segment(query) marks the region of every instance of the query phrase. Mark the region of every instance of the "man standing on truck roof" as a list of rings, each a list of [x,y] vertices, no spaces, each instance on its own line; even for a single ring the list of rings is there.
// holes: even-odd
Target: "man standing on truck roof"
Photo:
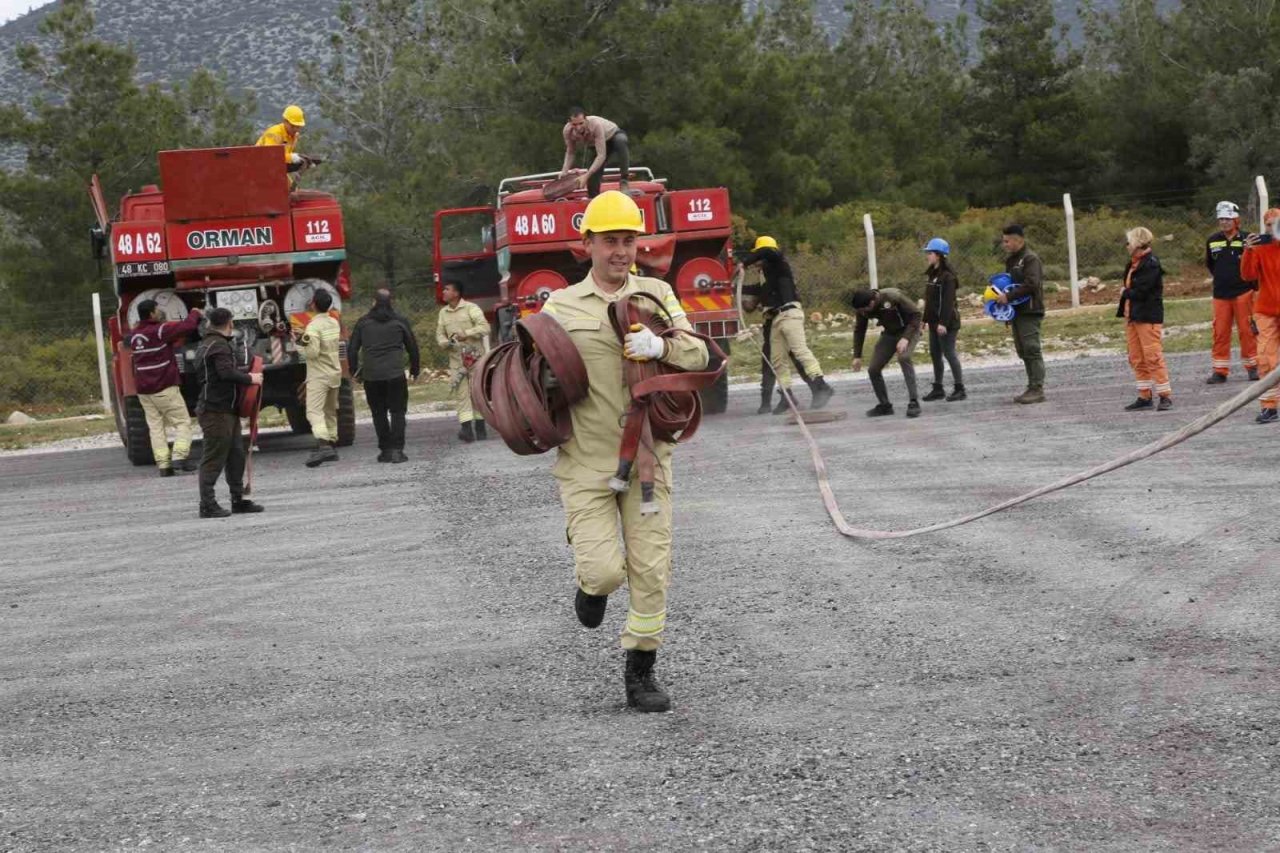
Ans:
[[[339,354],[341,335],[340,323],[328,313],[332,305],[332,296],[327,290],[316,289],[309,308],[314,314],[298,337],[306,360],[306,403],[307,417],[316,440],[313,451],[305,462],[306,467],[316,467],[325,462],[338,460],[336,446],[338,438],[337,415],[339,390],[342,376]]]
[[[586,115],[584,108],[574,106],[570,109],[568,122],[564,126],[562,132],[566,148],[564,161],[559,176],[564,177],[573,165],[578,150],[589,146],[595,149],[595,158],[584,174],[578,176],[578,188],[587,187],[589,199],[600,195],[604,169],[607,163],[612,162],[620,169],[620,190],[625,193],[629,191],[629,141],[626,133],[615,123],[602,117]]]
[[[220,518],[235,514],[263,512],[263,506],[243,497],[243,478],[246,456],[239,415],[241,386],[262,385],[262,373],[245,373],[237,367],[230,344],[234,331],[231,312],[225,308],[215,308],[209,315],[209,325],[197,352],[197,374],[200,390],[197,412],[203,435],[203,452],[199,476],[200,518]],[[231,510],[224,509],[216,501],[215,486],[224,469],[231,495]]]
[[[351,334],[348,347],[349,366],[353,377],[358,377],[363,385],[379,443],[378,462],[401,463],[408,461],[404,451],[408,390],[405,374],[406,359],[410,376],[416,380],[420,372],[420,357],[419,346],[409,321],[393,309],[391,291],[385,287],[376,291],[374,303],[370,311],[357,322]]]
[[[642,513],[642,490],[634,485],[618,494],[608,485],[617,468],[625,415],[632,401],[623,375],[623,358],[640,361],[657,360],[688,370],[703,370],[709,362],[705,342],[683,334],[660,338],[646,327],[634,327],[620,343],[609,319],[610,305],[640,291],[651,295],[666,307],[674,328],[691,333],[692,325],[669,285],[661,280],[628,274],[637,254],[636,236],[644,232],[643,216],[632,197],[612,190],[594,199],[585,210],[581,230],[592,268],[583,281],[552,293],[542,310],[561,324],[580,353],[587,372],[590,393],[571,408],[572,436],[559,450],[554,472],[558,481],[576,568],[575,612],[582,625],[593,629],[603,622],[608,595],[626,583],[629,589],[629,607],[620,643],[627,653],[624,681],[628,705],[642,711],[667,711],[671,700],[652,675],[666,622],[666,598],[672,568],[671,443],[657,441],[654,491],[657,513]]]
[[[296,105],[288,105],[282,113],[283,121],[266,129],[257,140],[256,145],[261,146],[279,145],[284,147],[284,160],[290,172],[305,170],[310,163],[308,159],[296,152],[301,128],[305,126],[305,117],[302,109]]]
[[[479,306],[462,298],[462,285],[456,282],[446,282],[441,289],[445,302],[438,314],[436,336],[437,345],[448,352],[451,383],[460,428],[457,438],[466,443],[487,439],[486,422],[475,415],[472,405],[470,389],[470,372],[472,367],[488,349],[489,324]]]
[[[191,418],[180,389],[181,378],[173,347],[174,342],[196,332],[202,314],[194,308],[182,322],[164,322],[155,300],[147,299],[138,303],[138,323],[128,335],[138,399],[145,413],[154,457],[161,476],[173,476],[176,469],[186,472],[196,471],[195,461],[188,458],[192,439]],[[172,427],[176,433],[171,455],[166,433]]]
[[[764,274],[764,284],[745,286],[742,293],[759,297],[766,321],[771,320],[769,345],[773,370],[779,382],[779,401],[772,411],[778,415],[788,410],[785,395],[790,393],[792,358],[801,366],[800,374],[811,390],[811,409],[820,409],[828,403],[834,391],[825,380],[820,363],[807,344],[804,326],[804,316],[791,268],[774,237],[761,235],[757,238],[751,252],[740,258],[739,262],[745,267],[760,264]],[[768,400],[763,398],[759,413],[767,411]]]

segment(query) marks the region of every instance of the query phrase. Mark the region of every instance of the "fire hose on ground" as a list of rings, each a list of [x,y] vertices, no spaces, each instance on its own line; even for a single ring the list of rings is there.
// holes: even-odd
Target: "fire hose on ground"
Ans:
[[[863,540],[901,539],[961,526],[1092,479],[1148,458],[1177,445],[1208,429],[1255,400],[1280,383],[1280,366],[1245,390],[1179,429],[1124,455],[982,510],[949,520],[909,530],[885,531],[856,528],[849,524],[841,512],[829,480],[827,468],[816,441],[789,391],[783,395],[809,448],[824,506],[838,531],[846,537]],[[734,280],[741,329],[747,329],[747,324],[742,309],[743,272],[740,268]],[[765,368],[773,371],[772,364],[763,358],[763,352],[752,336],[751,341],[760,352]]]

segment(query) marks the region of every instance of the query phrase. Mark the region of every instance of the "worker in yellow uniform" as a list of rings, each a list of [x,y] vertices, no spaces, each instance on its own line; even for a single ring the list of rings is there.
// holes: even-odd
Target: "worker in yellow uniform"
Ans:
[[[283,121],[266,129],[257,140],[256,146],[268,146],[275,145],[282,146],[284,150],[284,159],[289,172],[304,170],[311,164],[310,160],[296,151],[300,135],[300,129],[305,126],[305,117],[302,109],[296,105],[288,105],[282,115]]]
[[[488,438],[484,420],[476,416],[472,407],[470,388],[470,375],[472,367],[488,349],[489,323],[479,306],[462,298],[462,286],[455,282],[446,282],[441,289],[445,302],[438,313],[436,336],[437,345],[448,352],[451,388],[459,422],[458,440],[468,443]]]
[[[336,448],[338,437],[337,419],[338,397],[342,374],[339,353],[341,334],[339,322],[329,312],[332,305],[332,296],[327,290],[316,290],[309,310],[314,314],[300,334],[299,341],[302,345],[307,367],[306,390],[306,412],[316,442],[315,447],[305,463],[309,467],[316,467],[325,462],[339,460]]]
[[[630,392],[623,378],[623,358],[660,361],[689,370],[703,370],[709,362],[704,342],[691,336],[658,337],[646,327],[635,328],[620,343],[608,319],[609,305],[634,293],[647,292],[664,304],[675,328],[692,332],[688,318],[667,282],[629,274],[636,257],[638,235],[645,231],[641,212],[630,196],[613,190],[596,197],[587,207],[581,227],[592,270],[582,282],[552,293],[542,309],[561,324],[583,357],[590,389],[588,395],[571,409],[572,437],[559,448],[554,474],[558,481],[576,568],[575,614],[583,625],[594,628],[602,623],[608,596],[626,582],[629,588],[629,607],[620,643],[626,651],[625,687],[628,705],[642,711],[665,711],[671,706],[667,695],[652,673],[666,621],[666,597],[672,569],[671,444],[662,442],[654,448],[656,459],[654,499],[659,512],[642,515],[642,491],[634,484],[621,494],[612,490],[608,482],[617,469],[625,414],[630,405]]]

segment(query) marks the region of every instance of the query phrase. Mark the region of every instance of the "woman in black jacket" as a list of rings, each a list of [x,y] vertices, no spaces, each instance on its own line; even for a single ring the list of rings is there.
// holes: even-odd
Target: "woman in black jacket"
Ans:
[[[1159,411],[1172,409],[1171,383],[1162,348],[1163,314],[1163,271],[1157,258],[1152,253],[1153,234],[1147,228],[1138,227],[1125,232],[1130,258],[1126,271],[1125,281],[1116,316],[1126,318],[1129,361],[1134,372],[1139,397],[1124,408],[1130,411],[1155,408]],[[1153,395],[1159,398],[1158,405],[1153,399]]]
[[[950,402],[966,399],[962,370],[956,347],[960,323],[957,301],[957,279],[948,262],[950,247],[948,241],[935,237],[929,241],[924,250],[929,264],[926,274],[927,280],[923,318],[928,329],[930,354],[934,372],[933,389],[922,399],[926,401],[946,400]],[[948,397],[943,386],[943,357],[950,366],[954,384],[954,391]]]

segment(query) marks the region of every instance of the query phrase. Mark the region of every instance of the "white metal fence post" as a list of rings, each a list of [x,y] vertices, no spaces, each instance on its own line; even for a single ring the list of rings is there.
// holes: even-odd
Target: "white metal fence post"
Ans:
[[[1259,233],[1265,232],[1265,225],[1263,221],[1266,211],[1269,207],[1269,198],[1268,191],[1264,176],[1259,175],[1255,177],[1255,185],[1257,190],[1259,201]]]
[[[101,315],[101,301],[99,293],[95,292],[92,296],[92,306],[99,374],[102,407],[106,414],[111,414],[112,408],[110,403],[104,340]]]
[[[863,218],[864,229],[866,236],[869,279],[871,289],[878,290],[878,276],[875,239],[874,229],[871,216],[868,212]]]
[[[1078,258],[1073,207],[1070,194],[1066,192],[1063,196],[1063,206],[1065,215],[1068,257],[1068,267],[1071,289],[1071,303],[1073,308],[1078,308],[1080,304]]]

